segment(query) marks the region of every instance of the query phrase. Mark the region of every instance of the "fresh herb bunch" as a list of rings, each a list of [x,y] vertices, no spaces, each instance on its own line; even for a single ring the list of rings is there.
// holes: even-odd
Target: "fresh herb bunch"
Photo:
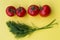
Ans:
[[[7,24],[10,29],[10,33],[11,31],[14,35],[15,34],[16,37],[23,37],[33,32],[34,31],[35,31],[33,28],[25,24],[21,23],[17,23],[13,21],[8,21]]]
[[[37,30],[46,29],[53,27],[51,26],[57,23],[54,23],[56,19],[55,18],[52,22],[45,26],[41,28],[34,28],[22,23],[17,23],[13,21],[9,21],[6,23],[10,29],[10,33],[11,31],[14,35],[15,34],[16,37],[21,37],[19,38],[24,37],[33,32]]]

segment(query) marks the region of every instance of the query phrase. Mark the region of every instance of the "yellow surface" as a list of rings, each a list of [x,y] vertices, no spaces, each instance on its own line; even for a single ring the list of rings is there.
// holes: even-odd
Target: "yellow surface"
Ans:
[[[32,23],[36,24],[35,25],[35,26],[40,27],[47,25],[49,23],[54,19],[56,19],[56,23],[57,21],[59,24],[59,25],[55,25],[54,27],[50,29],[37,31],[32,34],[31,36],[23,38],[18,39],[21,40],[60,40],[60,4],[60,0],[0,0],[0,40],[17,40],[14,35],[10,32],[9,33],[9,29],[6,24],[7,21],[12,20],[18,22],[16,21],[24,23],[28,25],[31,25],[32,26],[31,22]],[[11,6],[15,6],[17,8],[20,6],[22,6],[26,8],[26,11],[30,5],[31,5],[34,4],[40,6],[41,4],[41,6],[45,4],[47,4],[51,6],[52,11],[50,16],[46,17],[42,17],[39,15],[38,15],[34,17],[31,16],[27,14],[24,18],[23,16],[22,18],[15,15],[14,17],[9,17],[7,16],[5,10],[6,12],[6,7]]]

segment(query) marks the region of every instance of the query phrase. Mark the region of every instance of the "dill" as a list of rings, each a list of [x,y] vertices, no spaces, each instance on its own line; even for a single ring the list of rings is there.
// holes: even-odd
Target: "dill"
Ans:
[[[34,28],[27,25],[23,23],[17,23],[13,21],[9,21],[6,23],[9,28],[10,28],[10,32],[12,32],[15,36],[16,37],[20,38],[23,37],[24,37],[37,30],[45,29],[52,28],[51,26],[54,24],[57,24],[55,23],[54,23],[56,19],[55,18],[52,22],[45,26],[41,28]]]

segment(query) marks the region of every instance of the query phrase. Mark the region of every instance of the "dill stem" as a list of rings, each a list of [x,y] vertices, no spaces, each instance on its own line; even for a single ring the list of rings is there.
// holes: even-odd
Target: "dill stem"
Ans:
[[[40,28],[35,29],[38,30],[46,29],[51,28],[53,27],[50,27],[54,25],[58,23],[53,23],[57,20],[55,19],[47,25]]]

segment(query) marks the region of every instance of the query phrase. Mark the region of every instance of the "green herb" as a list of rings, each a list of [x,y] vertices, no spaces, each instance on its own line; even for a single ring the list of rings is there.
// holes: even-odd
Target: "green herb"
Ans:
[[[50,27],[54,24],[57,24],[53,22],[55,22],[55,18],[52,22],[45,26],[41,28],[34,28],[22,23],[17,23],[13,21],[9,21],[6,23],[10,29],[10,33],[11,32],[17,37],[21,37],[19,38],[24,37],[33,32],[37,30],[45,29],[52,28]]]

